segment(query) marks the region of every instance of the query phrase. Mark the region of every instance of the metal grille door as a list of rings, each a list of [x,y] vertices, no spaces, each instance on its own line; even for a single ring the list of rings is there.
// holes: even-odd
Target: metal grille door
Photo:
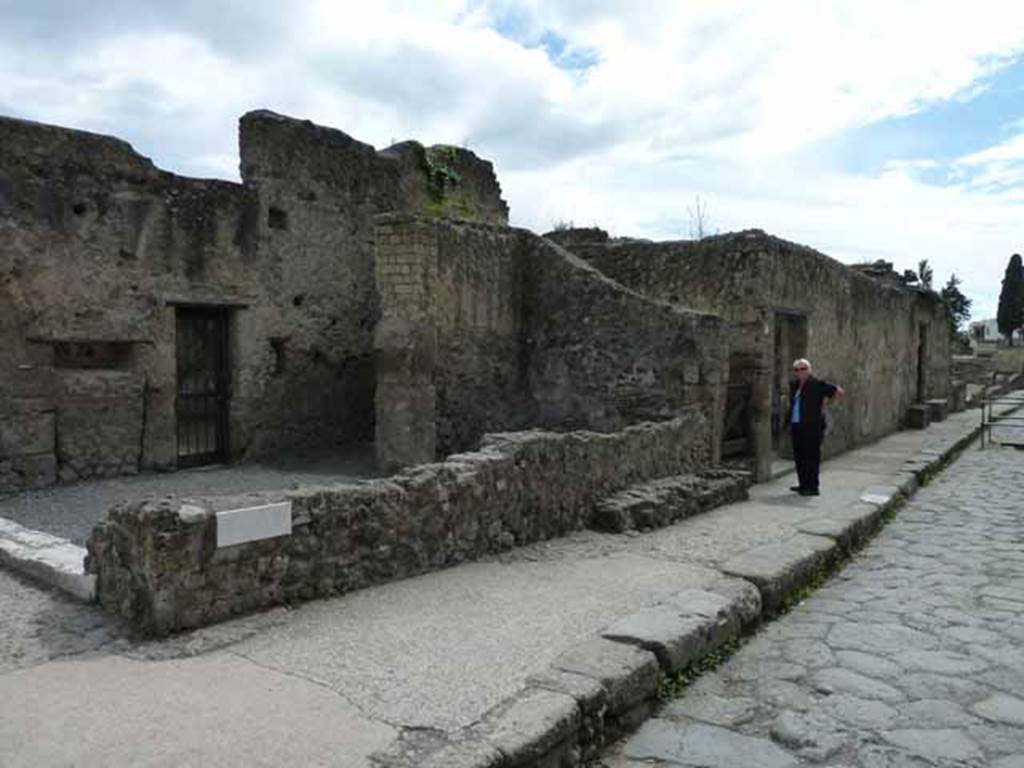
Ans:
[[[222,462],[227,459],[230,392],[230,368],[228,310],[212,308],[178,308],[176,315],[177,394],[176,400],[178,465],[183,467]]]

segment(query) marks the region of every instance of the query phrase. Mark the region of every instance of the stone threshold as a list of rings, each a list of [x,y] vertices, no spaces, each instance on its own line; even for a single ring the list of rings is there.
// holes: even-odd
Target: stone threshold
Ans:
[[[0,565],[17,572],[45,585],[56,588],[71,597],[84,602],[94,602],[96,597],[95,576],[84,572],[85,549],[67,540],[48,533],[27,528],[9,519],[0,517]]]
[[[958,436],[951,436],[906,458],[894,485],[866,487],[858,501],[826,517],[811,518],[797,526],[799,532],[788,540],[751,549],[721,564],[722,578],[708,589],[687,589],[659,604],[623,618],[594,637],[565,650],[545,671],[532,676],[522,689],[492,708],[477,722],[450,735],[415,729],[407,731],[385,751],[372,756],[373,765],[383,768],[559,768],[589,763],[615,740],[637,728],[656,708],[662,682],[779,614],[790,601],[818,581],[823,573],[836,571],[846,556],[869,540],[883,526],[884,520],[978,436],[981,428],[975,426]],[[1007,405],[1002,414],[1017,409]]]

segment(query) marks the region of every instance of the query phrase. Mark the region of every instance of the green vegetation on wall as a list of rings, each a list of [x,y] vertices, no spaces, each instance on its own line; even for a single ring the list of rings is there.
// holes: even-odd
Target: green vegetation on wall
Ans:
[[[417,144],[420,155],[420,162],[426,178],[428,195],[426,206],[426,212],[433,216],[455,218],[472,218],[474,207],[468,193],[460,187],[461,177],[457,170],[459,149],[451,145],[436,145],[427,147]]]

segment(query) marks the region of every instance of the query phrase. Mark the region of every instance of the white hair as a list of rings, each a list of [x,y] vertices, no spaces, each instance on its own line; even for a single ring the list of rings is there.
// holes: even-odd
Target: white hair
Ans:
[[[809,372],[812,368],[810,361],[804,358],[799,358],[793,362],[793,368],[796,369],[796,368],[806,366]]]

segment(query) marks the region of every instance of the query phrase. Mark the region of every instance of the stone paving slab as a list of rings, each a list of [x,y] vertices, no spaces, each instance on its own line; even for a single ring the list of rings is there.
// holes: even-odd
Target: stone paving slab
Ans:
[[[247,618],[158,643],[137,645],[109,639],[97,644],[95,663],[83,667],[76,684],[61,689],[65,749],[102,748],[111,733],[93,730],[89,713],[103,712],[113,719],[125,704],[112,685],[91,685],[88,679],[116,677],[127,687],[134,680],[113,662],[126,657],[144,666],[173,660],[184,671],[204,660],[219,659],[285,678],[297,689],[273,698],[253,696],[235,708],[231,723],[220,720],[224,740],[242,740],[276,708],[303,708],[303,690],[340,701],[339,732],[363,722],[380,726],[388,744],[369,748],[354,740],[346,757],[357,766],[378,752],[389,766],[486,766],[508,761],[487,738],[473,739],[469,729],[515,701],[525,690],[542,689],[574,699],[580,719],[557,717],[557,706],[550,711],[550,723],[574,723],[580,739],[597,733],[610,700],[611,678],[595,669],[552,667],[570,649],[592,641],[623,617],[668,602],[681,591],[712,592],[743,603],[743,591],[728,591],[719,565],[749,550],[805,536],[799,529],[818,520],[852,519],[863,513],[862,492],[871,485],[892,485],[901,464],[887,461],[888,475],[824,465],[822,498],[800,498],[788,491],[789,478],[753,487],[750,499],[646,534],[616,535],[587,531],[520,549],[492,559],[303,606]],[[909,459],[931,444],[953,445],[976,425],[977,414],[957,414],[928,430],[887,438],[861,451],[902,452]],[[0,683],[13,701],[64,662],[37,663],[40,655],[22,669],[0,677]],[[775,678],[758,681],[760,695],[798,703],[807,698],[791,679],[796,663],[779,661]],[[47,683],[29,710],[2,713],[27,738],[47,738],[37,715],[57,689]],[[154,712],[167,679],[158,675],[133,706]],[[809,643],[828,635],[823,622],[810,622],[799,628]],[[531,725],[519,724],[505,731],[540,738]],[[620,647],[648,655],[655,671],[661,673],[654,654],[619,642]],[[174,765],[172,749],[152,764]],[[711,603],[693,593],[694,605],[706,610]],[[648,676],[642,687],[650,696],[656,676]],[[649,711],[649,697],[633,714],[641,717]],[[751,616],[749,586],[742,616]],[[882,613],[887,605],[876,600],[871,610]],[[994,611],[1006,600],[992,595]],[[634,700],[619,693],[624,708]],[[303,764],[301,748],[292,762]],[[618,727],[640,724],[627,718]]]
[[[396,734],[395,728],[367,717],[335,693],[301,679],[256,666],[229,653],[219,652],[196,658],[155,662],[134,660],[115,655],[88,655],[12,672],[0,678],[0,763],[7,768],[143,766],[240,766],[327,765],[343,768],[371,768],[366,755],[386,747]]]
[[[800,587],[812,581],[815,575],[837,558],[839,548],[836,540],[827,537],[797,533],[783,541],[756,547],[723,563],[721,568],[725,574],[747,580],[756,585],[761,593],[763,610],[768,616],[778,612],[788,598],[798,591]]]
[[[607,752],[599,763],[607,768],[658,766],[820,765],[852,768],[958,766],[1007,768],[1024,765],[1024,557],[1024,452],[993,448],[968,451],[912,499],[854,560],[790,613],[763,628],[720,668],[700,678],[679,698],[667,704],[642,729]]]

